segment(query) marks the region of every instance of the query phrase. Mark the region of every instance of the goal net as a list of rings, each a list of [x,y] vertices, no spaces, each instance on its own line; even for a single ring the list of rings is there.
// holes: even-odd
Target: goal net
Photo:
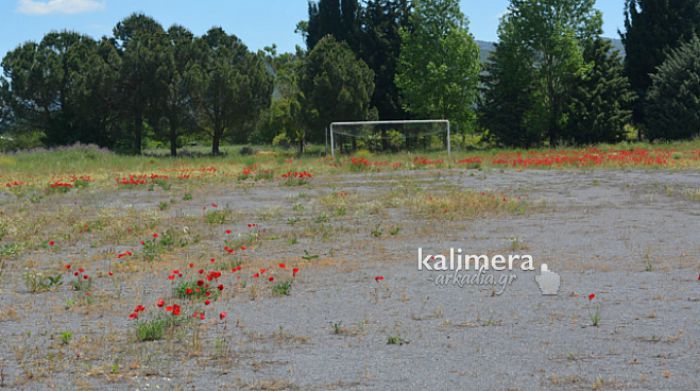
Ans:
[[[381,151],[396,152],[401,150],[416,151],[429,151],[446,150],[449,157],[451,155],[450,134],[450,122],[446,120],[402,120],[398,121],[377,121],[337,122],[331,123],[328,129],[331,153],[334,158],[337,150],[341,153],[350,153],[359,149],[363,149],[377,152]]]

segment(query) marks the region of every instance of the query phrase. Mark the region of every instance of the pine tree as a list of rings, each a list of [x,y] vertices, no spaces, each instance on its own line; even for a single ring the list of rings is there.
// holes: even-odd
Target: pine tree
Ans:
[[[613,143],[624,140],[625,126],[630,123],[632,114],[632,106],[635,96],[625,75],[619,52],[613,51],[611,41],[598,37],[585,45],[584,53],[584,61],[589,64],[588,69],[577,78],[576,84],[570,96],[570,101],[567,112],[567,125],[565,138],[578,144],[588,144],[604,142]]]
[[[676,49],[669,52],[666,60],[657,68],[657,72],[651,76],[652,85],[647,94],[646,116],[648,127],[648,135],[650,139],[682,139],[700,136],[700,38],[694,37]]]
[[[635,106],[634,113],[635,123],[644,124],[644,100],[651,83],[650,75],[655,72],[657,67],[665,60],[667,50],[677,48],[681,41],[687,40],[700,33],[700,2],[696,0],[626,0],[625,9],[625,33],[620,33],[625,49],[625,71],[630,80],[632,88],[640,98]]]

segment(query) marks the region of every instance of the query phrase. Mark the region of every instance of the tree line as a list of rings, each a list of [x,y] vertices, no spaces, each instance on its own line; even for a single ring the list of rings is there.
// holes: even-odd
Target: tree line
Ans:
[[[214,155],[220,152],[221,142],[295,144],[302,152],[307,142],[323,143],[329,122],[375,119],[450,119],[462,133],[473,133],[502,146],[532,147],[623,141],[636,128],[638,139],[682,139],[697,136],[700,131],[700,2],[696,0],[625,0],[625,31],[620,32],[626,53],[623,58],[602,35],[602,17],[593,0],[511,0],[498,28],[498,44],[486,63],[480,64],[480,54],[458,0],[321,0],[308,2],[308,19],[299,23],[296,30],[304,36],[306,48],[297,47],[294,53],[278,53],[274,45],[253,53],[236,37],[217,27],[198,37],[181,25],[165,29],[151,17],[134,13],[114,26],[112,36],[97,40],[74,32],[51,32],[39,42],[24,43],[2,59],[3,76],[0,80],[0,127],[13,132],[41,130],[46,146],[83,142],[140,154],[145,138],[168,144],[173,155],[186,139],[209,137]]]

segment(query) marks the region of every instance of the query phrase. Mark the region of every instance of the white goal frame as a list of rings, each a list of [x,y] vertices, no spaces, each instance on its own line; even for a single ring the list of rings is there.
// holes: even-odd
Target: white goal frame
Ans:
[[[446,141],[447,147],[448,158],[451,158],[451,141],[450,120],[411,120],[377,121],[365,121],[335,122],[331,123],[329,128],[330,138],[331,155],[335,160],[334,126],[366,125],[384,125],[399,124],[403,125],[410,124],[416,124],[439,123],[446,125],[447,135]]]

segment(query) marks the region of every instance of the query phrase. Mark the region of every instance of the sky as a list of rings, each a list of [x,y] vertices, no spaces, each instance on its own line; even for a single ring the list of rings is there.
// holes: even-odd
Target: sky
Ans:
[[[39,41],[46,32],[67,29],[90,35],[96,38],[110,34],[113,27],[118,21],[134,12],[142,12],[153,17],[166,27],[176,23],[185,26],[196,34],[204,34],[211,26],[221,26],[229,33],[237,35],[254,51],[276,43],[280,52],[293,51],[296,45],[303,45],[301,37],[294,32],[297,22],[307,18],[307,0],[0,0],[0,59],[7,52],[27,41]],[[462,9],[470,21],[470,30],[477,40],[493,41],[497,40],[497,30],[499,18],[507,8],[508,0],[461,0]],[[623,27],[623,0],[597,0],[597,6],[604,14],[604,36],[618,38],[617,30]]]

